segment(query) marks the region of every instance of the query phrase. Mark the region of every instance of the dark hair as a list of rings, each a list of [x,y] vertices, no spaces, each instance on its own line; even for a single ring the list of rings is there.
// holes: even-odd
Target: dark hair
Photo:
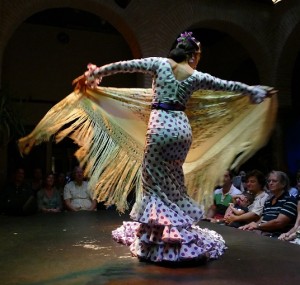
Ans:
[[[181,62],[186,60],[192,57],[192,54],[196,52],[200,49],[200,42],[194,39],[188,38],[184,41],[182,41],[177,44],[175,48],[171,50],[169,54],[169,58],[170,58],[177,62]]]
[[[251,171],[246,174],[246,181],[251,177],[256,177],[256,178],[258,182],[261,186],[262,188],[264,187],[266,183],[266,179],[264,174],[260,171],[255,169]]]
[[[248,192],[243,192],[242,195],[244,195],[247,200],[248,200],[249,204],[252,204],[254,200],[254,195]]]
[[[225,169],[227,170],[224,172],[228,172],[228,174],[231,180],[234,178],[234,171],[229,169]]]

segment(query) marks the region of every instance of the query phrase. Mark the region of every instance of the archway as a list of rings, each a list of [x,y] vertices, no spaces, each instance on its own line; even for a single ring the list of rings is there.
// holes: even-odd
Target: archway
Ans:
[[[27,132],[31,131],[35,125],[53,105],[67,95],[72,92],[72,80],[85,71],[87,63],[92,62],[99,65],[114,61],[133,58],[133,54],[128,44],[121,34],[109,23],[96,15],[80,10],[69,8],[57,8],[44,10],[33,15],[24,21],[13,34],[5,49],[3,67],[3,88],[12,98],[16,107],[24,122]],[[21,162],[28,169],[32,169],[36,165],[42,165],[43,171],[57,170],[66,172],[73,167],[74,160],[70,158],[69,153],[74,153],[75,146],[67,140],[57,145],[49,143],[36,148],[28,157],[21,159],[16,148],[15,141],[8,146],[8,170]],[[103,85],[134,87],[138,86],[138,79],[135,74],[113,76],[103,81]]]

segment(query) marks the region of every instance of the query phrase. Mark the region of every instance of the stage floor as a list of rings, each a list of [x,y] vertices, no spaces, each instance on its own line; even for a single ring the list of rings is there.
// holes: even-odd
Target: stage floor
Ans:
[[[300,284],[300,246],[270,238],[262,237],[250,232],[245,232],[225,226],[201,222],[200,226],[216,230],[223,235],[229,248],[219,260],[211,261],[206,264],[194,267],[176,268],[170,268],[142,262],[131,256],[128,248],[113,241],[111,237],[111,231],[120,225],[123,220],[128,220],[128,215],[120,215],[111,209],[95,212],[87,212],[50,214],[25,217],[14,217],[0,216],[1,225],[0,234],[1,251],[0,256],[0,285],[62,285],[75,284],[98,285],[102,284],[113,285],[136,285],[182,284],[187,285],[197,284],[214,285],[228,284],[233,285],[275,285]]]

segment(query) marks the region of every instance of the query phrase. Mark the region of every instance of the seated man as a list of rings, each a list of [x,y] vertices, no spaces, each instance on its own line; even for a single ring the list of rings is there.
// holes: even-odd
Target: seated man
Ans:
[[[97,201],[92,198],[88,185],[88,181],[84,181],[83,170],[77,166],[74,170],[74,180],[66,184],[64,188],[64,198],[66,209],[70,211],[79,211],[81,210],[92,211],[96,210],[97,205]]]
[[[32,189],[29,184],[25,183],[25,173],[24,168],[20,167],[16,168],[13,174],[12,180],[5,186],[0,198],[1,206],[1,212],[8,215],[28,215],[36,213],[37,207],[37,203],[33,193]]]
[[[261,219],[257,222],[252,222],[239,228],[245,230],[255,230],[256,232],[266,236],[277,237],[282,233],[286,232],[292,228],[295,222],[297,214],[297,203],[296,199],[290,196],[288,192],[289,186],[289,179],[287,175],[283,172],[279,171],[273,171],[269,174],[268,183],[268,187],[272,195],[265,203]]]
[[[214,205],[212,205],[209,209],[207,214],[207,218],[212,220],[210,221],[214,222],[216,220],[223,219],[225,213],[229,205],[232,201],[233,201],[231,197],[242,193],[241,192],[240,190],[233,186],[232,181],[233,176],[231,172],[227,170],[224,175],[222,188],[219,188],[214,191]]]
[[[264,205],[269,195],[264,191],[265,181],[265,175],[261,171],[257,170],[253,170],[248,172],[246,176],[246,185],[247,189],[250,193],[254,195],[254,201],[248,207],[248,212],[240,215],[235,215],[235,214],[225,217],[225,223],[230,226],[234,227],[238,227],[244,225],[253,221],[258,221],[262,214]]]

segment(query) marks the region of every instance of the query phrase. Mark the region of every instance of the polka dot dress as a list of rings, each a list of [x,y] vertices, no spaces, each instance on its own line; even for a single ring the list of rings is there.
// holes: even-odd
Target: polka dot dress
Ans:
[[[143,195],[142,201],[139,205],[134,207],[131,213],[131,217],[139,223],[132,226],[130,222],[125,223],[122,230],[126,233],[132,232],[132,227],[136,227],[136,236],[132,241],[130,248],[133,255],[145,260],[149,260],[153,262],[178,262],[203,259],[203,257],[216,258],[222,253],[225,247],[223,238],[216,233],[208,234],[199,228],[193,226],[202,216],[202,209],[187,195],[184,183],[184,178],[182,166],[184,162],[192,140],[191,130],[186,116],[184,112],[173,111],[153,110],[150,117],[149,128],[146,135],[146,143],[143,163],[142,167]],[[161,125],[160,121],[167,125],[171,121],[170,128],[164,127],[156,127]]]
[[[208,258],[218,258],[225,251],[225,243],[222,237],[214,231],[202,229],[195,225],[201,218],[203,214],[201,208],[187,195],[184,180],[184,176],[182,167],[192,142],[192,135],[190,126],[187,116],[183,111],[161,110],[153,109],[150,115],[145,144],[145,148],[142,169],[143,196],[141,201],[136,202],[131,213],[131,218],[136,222],[126,222],[112,233],[115,240],[130,246],[132,254],[144,260],[155,262],[180,262],[198,260],[204,256]],[[257,90],[252,92],[253,88],[241,83],[222,80],[200,72],[196,71],[184,80],[179,81],[175,78],[167,58],[147,58],[114,63],[98,68],[95,75],[100,77],[122,72],[141,72],[151,74],[153,78],[153,103],[179,104],[185,106],[192,93],[198,89],[209,89],[235,91],[257,94]]]

